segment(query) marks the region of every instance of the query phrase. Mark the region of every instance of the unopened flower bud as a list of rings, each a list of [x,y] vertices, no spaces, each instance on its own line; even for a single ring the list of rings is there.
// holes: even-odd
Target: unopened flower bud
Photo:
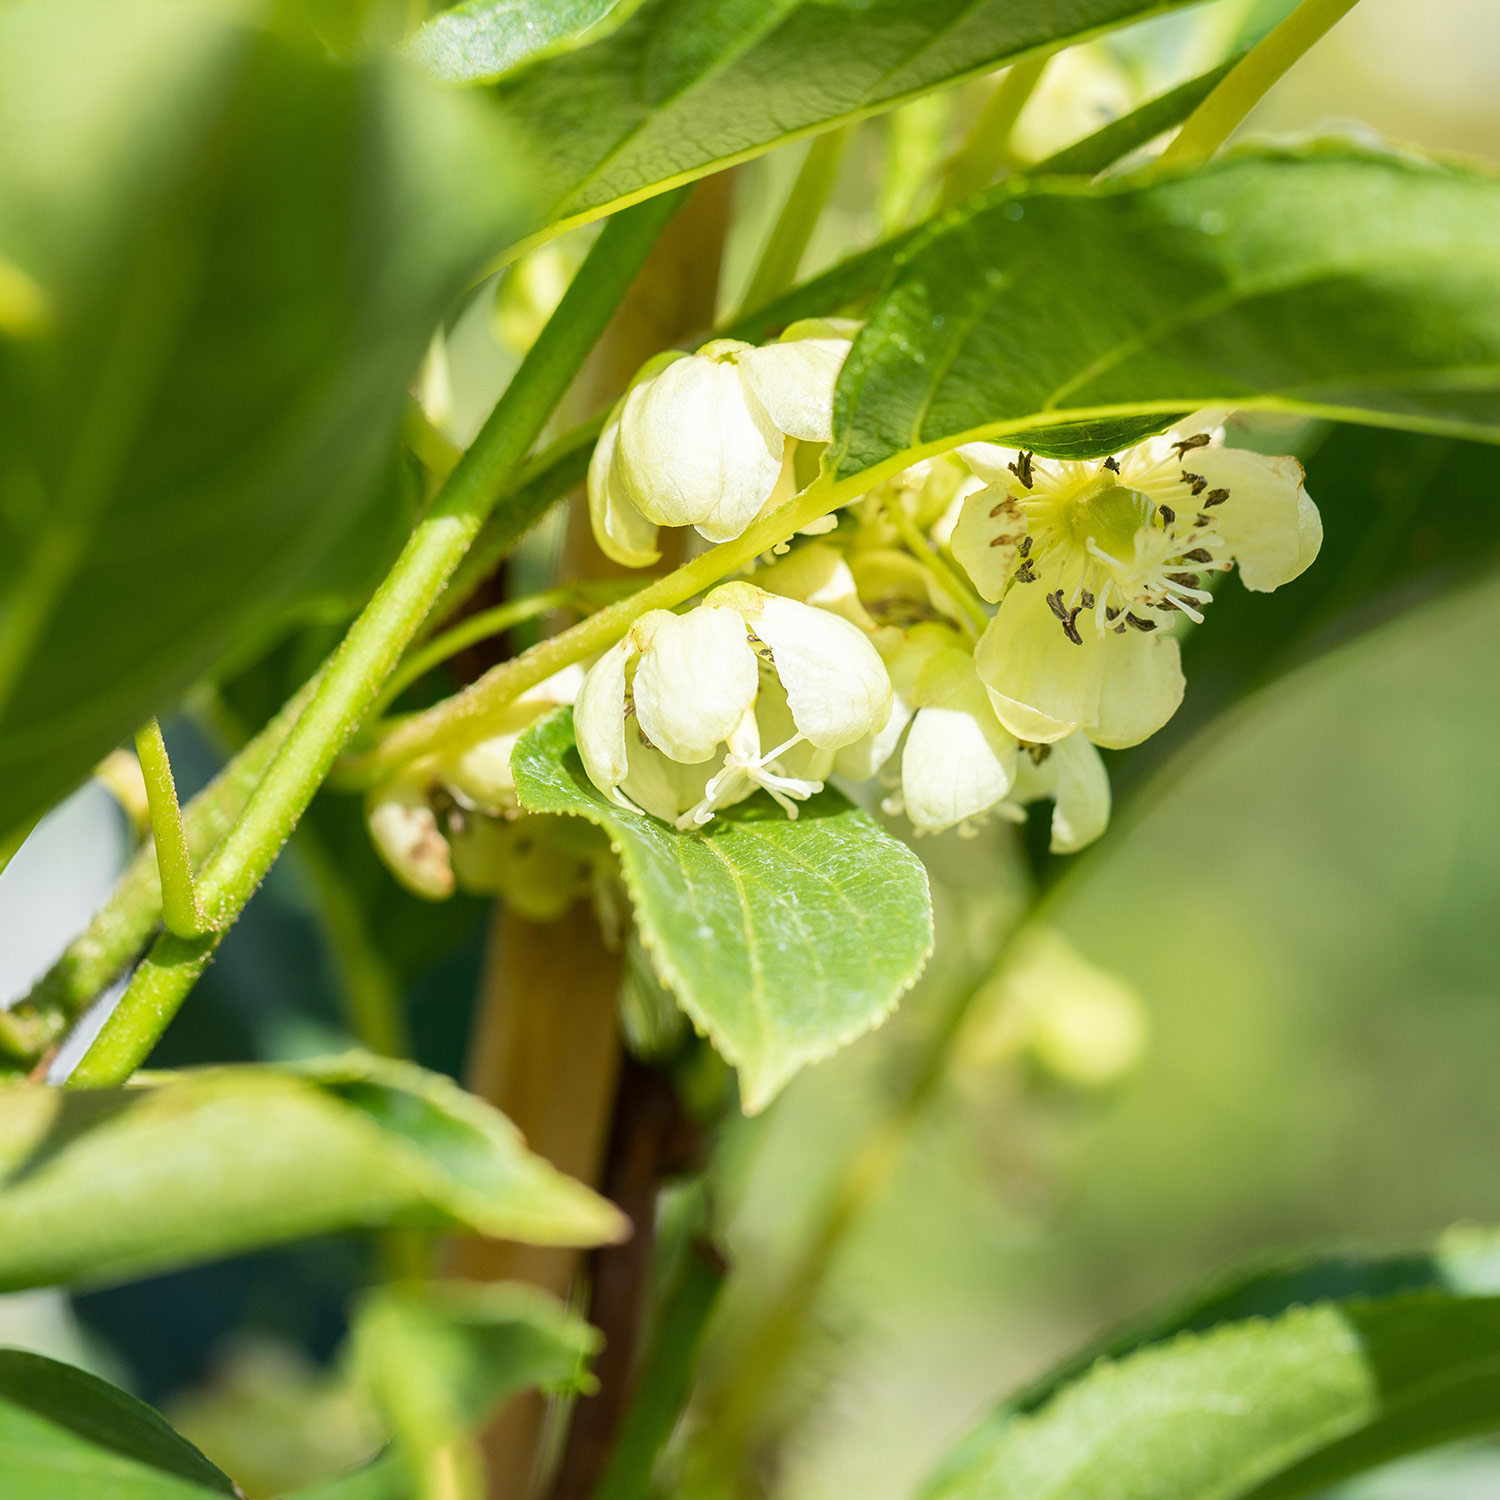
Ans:
[[[414,776],[389,784],[372,793],[366,805],[366,822],[372,841],[381,857],[400,883],[414,894],[431,901],[444,900],[453,894],[455,882],[450,849],[428,795],[429,778]]]
[[[758,347],[735,340],[714,340],[689,356],[668,356],[638,378],[607,422],[590,465],[588,483],[591,518],[600,547],[616,561],[637,566],[656,559],[655,527],[693,525],[711,542],[740,536],[781,486],[793,487],[794,444],[831,441],[833,391],[854,330],[851,324],[821,319],[791,326],[776,343]]]

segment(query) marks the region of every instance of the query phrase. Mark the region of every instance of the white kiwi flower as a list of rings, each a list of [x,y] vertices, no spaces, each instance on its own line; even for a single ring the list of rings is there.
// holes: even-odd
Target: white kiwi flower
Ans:
[[[663,355],[645,366],[607,421],[591,460],[587,484],[591,521],[600,549],[623,566],[643,566],[657,560],[656,528],[694,526],[708,541],[723,542],[740,536],[780,488],[789,496],[794,483],[792,453],[796,443],[827,443],[832,437],[834,387],[857,324],[836,320],[804,320],[789,326],[778,341],[760,347],[732,339],[715,339],[692,354]]]
[[[819,791],[838,750],[884,724],[891,712],[891,686],[879,655],[861,630],[839,615],[741,583],[721,585],[685,614],[651,610],[589,669],[575,705],[575,736],[583,764],[595,786],[621,807],[646,811],[685,830],[704,825],[720,810],[764,788],[792,818],[799,802]]]
[[[1051,847],[1057,853],[1073,853],[1098,837],[1107,825],[1111,803],[1108,778],[1098,753],[1083,735],[1073,735],[1055,745],[1024,744],[998,720],[970,653],[953,629],[925,622],[907,630],[885,656],[894,688],[894,705],[887,725],[839,753],[834,769],[851,780],[868,780],[895,756],[899,791],[883,804],[888,813],[904,812],[920,833],[939,833],[957,826],[964,833],[990,814],[1019,822],[1026,804],[1045,797],[1054,800]]]
[[[980,640],[974,660],[1000,722],[1021,739],[1046,744],[1080,731],[1096,744],[1117,749],[1140,742],[1161,727],[1177,709],[1184,688],[1177,643],[1168,633],[1180,614],[1200,623],[1212,596],[1204,582],[1237,563],[1246,588],[1267,592],[1298,576],[1314,561],[1322,541],[1322,525],[1296,459],[1223,448],[1222,414],[1201,413],[1168,432],[1101,461],[1050,460],[980,442],[958,450],[987,487],[966,497],[951,539],[952,551],[982,596],[1000,607]]]

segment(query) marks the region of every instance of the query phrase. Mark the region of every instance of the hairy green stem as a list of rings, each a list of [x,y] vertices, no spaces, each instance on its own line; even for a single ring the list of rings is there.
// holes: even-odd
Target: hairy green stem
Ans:
[[[1206,160],[1218,150],[1266,93],[1331,27],[1352,9],[1357,0],[1303,0],[1302,4],[1252,48],[1199,105],[1161,157],[1162,164],[1185,166]]]
[[[744,298],[746,308],[758,308],[782,294],[795,282],[798,270],[814,230],[834,186],[854,127],[846,126],[814,138],[787,199],[765,245]]]
[[[29,1027],[32,1057],[39,1055],[100,992],[118,978],[143,949],[161,920],[161,896],[155,852],[148,844],[136,854],[105,905],[10,1015]],[[315,675],[182,811],[189,851],[197,865],[209,856],[242,811],[253,790],[311,696],[318,679]]]
[[[946,208],[983,189],[1001,170],[1013,164],[1012,137],[1018,118],[1037,87],[1052,55],[1043,52],[1023,59],[1009,67],[986,103],[963,146],[951,158],[945,170],[940,205]]]
[[[170,763],[158,720],[153,717],[135,736],[136,751],[145,784],[156,860],[158,869],[162,919],[167,931],[189,939],[206,931],[205,915],[195,887],[192,857]]]
[[[647,580],[625,578],[563,586],[510,601],[472,615],[408,653],[372,707],[371,714],[378,714],[425,674],[466,648],[555,609],[570,608],[586,613],[644,587]]]
[[[73,1087],[120,1084],[142,1063],[206,965],[217,943],[255,891],[349,738],[354,734],[494,506],[506,477],[530,448],[666,223],[683,201],[681,191],[663,195],[617,215],[610,221],[496,407],[332,659],[309,702],[235,824],[202,873],[201,895],[215,932],[192,940],[166,934],[158,941],[69,1080]]]

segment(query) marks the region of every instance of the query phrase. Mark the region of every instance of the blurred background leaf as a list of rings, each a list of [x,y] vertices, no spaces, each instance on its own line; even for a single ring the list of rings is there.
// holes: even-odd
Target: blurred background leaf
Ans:
[[[524,223],[526,185],[513,144],[479,98],[446,96],[386,63],[345,69],[211,5],[64,0],[54,5],[9,5],[0,16],[0,254],[36,285],[40,311],[33,324],[0,345],[0,828],[38,812],[151,713],[168,710],[185,686],[295,607],[346,595],[393,547],[412,500],[388,475],[404,386],[447,302],[476,263]]]
[[[410,1066],[352,1054],[290,1071],[223,1069],[157,1077],[148,1087],[71,1093],[23,1086],[0,1092],[0,1283],[11,1288],[62,1283],[98,1284],[331,1230],[396,1222],[552,1244],[595,1244],[620,1236],[624,1223],[612,1206],[526,1150],[518,1131],[499,1113],[445,1079]]]
[[[0,1500],[73,1500],[85,1493],[93,1500],[191,1500],[195,1497],[238,1494],[232,1482],[151,1408],[89,1373],[30,1352],[0,1348],[0,1449],[5,1455],[0,1471]]]

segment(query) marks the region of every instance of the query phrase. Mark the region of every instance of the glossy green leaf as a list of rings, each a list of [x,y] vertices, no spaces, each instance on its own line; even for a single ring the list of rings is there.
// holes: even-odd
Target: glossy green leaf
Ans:
[[[1288,1500],[1393,1457],[1452,1439],[1500,1429],[1500,1296],[1497,1236],[1472,1232],[1449,1238],[1434,1254],[1391,1257],[1327,1256],[1265,1264],[1223,1279],[1178,1306],[1108,1338],[1022,1392],[964,1441],[923,1492],[924,1500],[991,1500],[1043,1494],[1059,1500],[1237,1500]]]
[[[280,36],[235,23],[246,8],[140,0],[57,0],[57,4],[0,6],[0,254],[35,293],[31,315],[0,329],[0,829],[43,807],[189,683],[290,609],[350,588],[350,566],[387,548],[405,501],[388,478],[405,387],[448,300],[482,259],[523,225],[516,145],[481,97],[454,95],[386,62],[348,69]]]
[[[851,119],[883,111],[919,94],[995,68],[1019,55],[1087,36],[1169,8],[1182,0],[874,0],[859,4],[798,0],[649,0],[601,41],[541,62],[496,86],[554,192],[549,218],[556,226],[593,218],[626,203]]]
[[[232,1481],[146,1404],[84,1371],[28,1351],[0,1348],[0,1500],[177,1500],[237,1494]]]
[[[446,1281],[385,1287],[368,1294],[356,1315],[353,1346],[356,1371],[384,1414],[406,1470],[418,1478],[436,1463],[452,1463],[455,1444],[462,1452],[472,1433],[507,1395],[532,1387],[579,1389],[585,1382],[586,1361],[600,1348],[601,1336],[555,1299],[534,1288],[517,1284],[484,1285]]]
[[[804,804],[794,822],[761,796],[728,811],[701,832],[682,833],[653,818],[618,808],[589,782],[574,745],[570,710],[545,718],[522,738],[511,761],[521,800],[528,810],[582,816],[605,830],[620,857],[640,936],[660,977],[692,1020],[737,1069],[746,1112],[760,1111],[799,1069],[830,1054],[883,1021],[922,969],[932,944],[932,918],[925,872],[913,853],[835,791],[825,791]]]
[[[497,78],[542,57],[599,37],[612,19],[619,20],[633,8],[631,0],[466,0],[430,18],[407,47],[412,58],[445,79]]]
[[[414,1067],[355,1054],[295,1069],[223,1068],[164,1075],[125,1089],[70,1092],[27,1086],[0,1091],[0,1290],[55,1283],[100,1284],[336,1229],[398,1223],[453,1229],[544,1244],[589,1245],[620,1237],[626,1227],[617,1209],[532,1154],[506,1118],[446,1079]]]
[[[844,477],[983,436],[1023,446],[1040,440],[1035,429],[1073,423],[1071,452],[1104,454],[1173,414],[1204,405],[1291,408],[1364,422],[1500,440],[1500,180],[1486,173],[1333,145],[1238,153],[1187,176],[1133,178],[1099,185],[1044,180],[993,191],[913,245],[872,310],[841,374],[832,462]]]

